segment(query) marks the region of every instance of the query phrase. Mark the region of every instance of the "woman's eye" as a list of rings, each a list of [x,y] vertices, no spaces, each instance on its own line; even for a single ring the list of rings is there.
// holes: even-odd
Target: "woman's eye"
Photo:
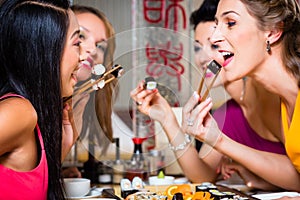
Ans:
[[[230,21],[227,23],[228,27],[232,27],[233,26],[237,23],[235,22]]]
[[[202,48],[198,46],[194,46],[194,52],[196,53],[200,51],[201,49]]]
[[[79,41],[74,44],[74,45],[79,47],[81,43],[81,41]]]
[[[104,52],[106,51],[107,47],[108,46],[102,43],[99,44],[98,45],[97,43],[96,48]]]
[[[79,34],[79,39],[84,40],[85,40],[85,35],[82,33]]]
[[[220,47],[218,45],[212,44],[211,47],[213,49],[218,49]]]

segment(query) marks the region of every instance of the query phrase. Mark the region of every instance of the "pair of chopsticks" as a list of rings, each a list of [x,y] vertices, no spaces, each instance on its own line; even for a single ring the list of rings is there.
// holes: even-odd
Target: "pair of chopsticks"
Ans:
[[[115,65],[112,69],[105,73],[97,79],[93,81],[90,81],[90,80],[86,82],[82,85],[74,92],[73,96],[76,95],[84,93],[82,92],[90,93],[93,91],[98,89],[98,87],[92,87],[95,86],[101,82],[103,83],[101,85],[103,86],[115,79],[118,78],[121,74],[120,72],[122,69],[121,65]],[[114,75],[110,78],[106,80],[104,79],[110,74]],[[101,86],[100,89],[102,88]],[[115,73],[116,72],[118,73]]]
[[[214,60],[212,60],[207,66],[207,68],[205,70],[201,80],[199,84],[198,90],[197,91],[198,95],[201,95],[201,93],[203,86],[207,70],[208,69],[214,73],[215,75],[209,86],[207,88],[201,99],[201,101],[204,101],[207,97],[218,75],[221,70],[222,66]]]
[[[88,94],[96,90],[101,89],[108,83],[121,76],[123,72],[123,69],[121,65],[117,64],[113,67],[113,68],[102,75],[100,75],[98,79],[91,79],[82,84],[81,86],[74,91],[73,95],[64,99],[64,102],[68,101],[70,99],[74,96],[84,93]],[[109,74],[113,75],[113,76],[107,79],[106,78]]]

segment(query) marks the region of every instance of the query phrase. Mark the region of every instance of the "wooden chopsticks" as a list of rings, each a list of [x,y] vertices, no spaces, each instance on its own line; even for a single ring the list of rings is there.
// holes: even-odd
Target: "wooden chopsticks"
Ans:
[[[197,91],[200,96],[201,96],[201,92],[203,87],[204,81],[206,75],[207,69],[210,69],[215,75],[209,86],[208,86],[206,90],[201,98],[201,101],[204,101],[207,97],[214,83],[217,78],[218,75],[221,70],[222,66],[214,60],[212,60],[207,66],[207,68],[206,68],[199,84],[198,90]]]
[[[99,75],[99,78],[95,80],[91,79],[82,84],[80,87],[75,90],[72,96],[68,97],[63,100],[65,102],[71,99],[72,97],[86,92],[88,94],[96,90],[101,89],[108,83],[112,81],[122,75],[123,71],[123,69],[121,65],[118,64],[113,67],[113,68],[102,75]],[[106,80],[106,77],[110,74],[112,75],[114,75]],[[98,84],[101,82],[102,83],[100,88]]]

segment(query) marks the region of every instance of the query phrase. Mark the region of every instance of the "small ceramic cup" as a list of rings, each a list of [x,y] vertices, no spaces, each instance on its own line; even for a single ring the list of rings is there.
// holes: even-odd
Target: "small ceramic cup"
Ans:
[[[70,198],[71,197],[82,197],[88,194],[90,190],[90,180],[85,178],[64,178],[64,185],[66,196],[66,197]]]

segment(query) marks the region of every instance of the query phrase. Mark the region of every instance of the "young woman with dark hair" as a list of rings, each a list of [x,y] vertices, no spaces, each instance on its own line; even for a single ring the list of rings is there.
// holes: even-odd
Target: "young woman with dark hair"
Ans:
[[[0,57],[1,61],[0,68],[0,125],[1,129],[0,138],[0,199],[64,199],[61,177],[61,161],[72,146],[74,137],[68,113],[71,105],[63,105],[63,98],[72,95],[74,86],[76,82],[76,72],[78,68],[79,56],[79,27],[76,17],[68,7],[68,1],[54,1],[52,5],[43,1],[6,0],[1,2],[0,13]]]

